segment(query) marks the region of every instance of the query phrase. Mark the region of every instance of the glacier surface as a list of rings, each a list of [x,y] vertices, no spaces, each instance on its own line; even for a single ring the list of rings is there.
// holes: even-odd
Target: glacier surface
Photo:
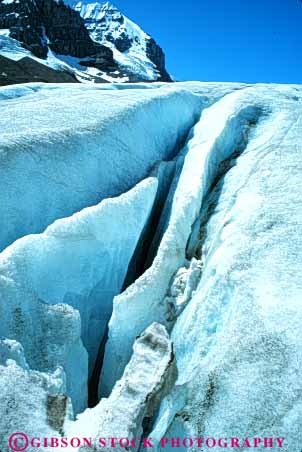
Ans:
[[[133,353],[121,379],[116,384],[109,398],[101,399],[97,406],[87,410],[79,416],[76,422],[66,422],[66,430],[71,437],[79,434],[83,437],[95,439],[95,448],[100,447],[96,438],[123,438],[129,441],[134,440],[138,450],[140,443],[140,439],[144,433],[143,423],[147,419],[151,419],[158,408],[160,401],[169,388],[174,383],[176,375],[176,369],[172,343],[166,330],[162,325],[153,322],[136,340],[133,347]],[[102,449],[108,452],[113,448],[108,444]],[[125,448],[117,444],[114,450],[121,451]],[[80,450],[90,450],[83,446]]]
[[[160,439],[175,437],[281,437],[285,439],[282,451],[301,452],[302,387],[301,232],[302,166],[302,87],[297,85],[255,85],[187,82],[176,84],[88,86],[65,86],[34,84],[0,89],[1,124],[3,132],[0,139],[1,175],[0,211],[1,215],[0,298],[1,323],[0,330],[0,384],[2,389],[0,427],[4,433],[0,447],[7,452],[7,437],[20,426],[33,435],[100,435],[102,430],[110,436],[151,436],[156,450],[174,450],[169,440],[163,449]],[[96,366],[101,372],[99,387],[101,401],[87,410],[87,383]],[[22,393],[21,402],[12,410],[12,401]],[[223,450],[233,450],[229,443]],[[78,416],[74,419],[71,405]]]
[[[301,303],[302,289],[300,275],[302,270],[301,239],[301,144],[301,90],[296,88],[251,88],[230,96],[213,106],[204,117],[205,121],[213,114],[217,125],[219,117],[226,122],[222,140],[218,138],[211,150],[214,160],[208,162],[207,173],[216,172],[222,155],[224,162],[201,207],[201,214],[193,228],[195,237],[188,242],[186,257],[190,259],[194,256],[200,259],[203,269],[200,282],[190,302],[176,321],[171,337],[175,347],[179,376],[175,386],[163,403],[152,433],[153,437],[193,436],[214,437],[281,437],[286,439],[282,450],[298,452],[301,444],[301,327]],[[247,111],[253,115],[249,117],[242,139],[234,143],[242,128],[238,120]],[[233,154],[227,152],[228,144],[233,141]],[[224,450],[232,450],[230,445]]]
[[[118,195],[128,190],[145,177],[158,160],[168,160],[172,158],[192,126],[199,118],[202,106],[202,97],[180,88],[161,87],[155,90],[133,90],[129,97],[129,91],[121,90],[106,91],[88,86],[53,85],[48,86],[30,85],[2,88],[0,94],[0,127],[2,132],[0,139],[0,227],[1,231],[0,250],[4,248],[18,238],[30,233],[40,233],[56,219],[71,215],[85,207],[93,205],[105,198]]]
[[[18,240],[0,255],[0,274],[1,288],[0,309],[2,321],[0,328],[0,334],[5,337],[19,341],[24,347],[27,360],[32,368],[42,371],[54,370],[59,364],[65,370],[67,381],[67,394],[71,397],[76,412],[83,410],[87,402],[87,381],[95,366],[99,348],[112,310],[112,298],[120,292],[125,278],[129,262],[152,208],[157,186],[157,179],[149,178],[127,193],[115,198],[103,200],[99,205],[87,208],[71,217],[58,220],[39,235],[29,235]],[[89,356],[89,374],[87,370],[87,351]]]
[[[30,451],[37,450],[33,447],[26,447],[26,439],[13,439],[9,442],[11,435],[16,432],[26,432],[29,438],[37,437],[37,433],[42,436],[54,436],[63,434],[64,423],[72,419],[72,409],[70,401],[66,396],[66,384],[63,370],[59,368],[53,372],[42,373],[30,369],[25,359],[23,348],[17,341],[7,340],[0,340],[0,383],[1,387],[0,398],[0,413],[1,451],[9,452],[15,448],[24,448]],[[45,448],[46,452],[50,452],[51,448]]]

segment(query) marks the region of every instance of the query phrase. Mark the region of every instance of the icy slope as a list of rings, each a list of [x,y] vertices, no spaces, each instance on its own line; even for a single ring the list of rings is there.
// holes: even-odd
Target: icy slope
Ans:
[[[30,51],[24,48],[19,41],[16,40],[11,38],[7,35],[2,33],[0,33],[0,55],[2,55],[8,58],[10,58],[14,60],[18,60],[26,56],[33,56]],[[39,61],[40,59],[36,57]]]
[[[29,50],[23,47],[19,41],[1,33],[0,29],[0,63],[1,70],[0,81],[0,85],[5,85],[33,81],[55,82],[57,77],[58,82],[78,82],[76,75],[82,81],[89,79],[89,75],[84,73],[79,63],[80,59],[61,55],[56,55],[50,50],[48,50],[47,58],[43,59],[36,56]],[[11,73],[8,73],[7,63],[12,65]],[[7,58],[8,61],[5,65],[5,61],[2,57]],[[15,65],[19,62],[19,66]],[[14,65],[11,63],[17,63]]]
[[[4,56],[13,60],[18,61],[24,57],[28,57],[40,63],[50,67],[57,70],[63,70],[67,71],[72,72],[72,68],[65,63],[54,55],[50,50],[49,50],[47,59],[43,59],[35,56],[32,52],[22,46],[20,42],[8,36],[0,34],[0,55]]]
[[[301,240],[301,130],[301,89],[280,87],[280,89],[249,89],[237,96],[231,95],[212,108],[201,123],[204,127],[218,117],[225,121],[224,132],[211,150],[213,159],[208,161],[206,173],[211,179],[211,173],[217,170],[221,156],[226,159],[212,185],[211,190],[201,209],[201,216],[194,226],[195,235],[189,244],[186,257],[190,259],[194,254],[201,262],[203,271],[200,283],[191,301],[179,318],[173,330],[172,339],[175,345],[179,377],[174,390],[162,405],[162,409],[151,437],[187,436],[198,435],[206,437],[286,437],[286,444],[282,449],[291,452],[299,452],[301,440],[301,406],[299,399],[301,392],[301,305],[302,287],[299,275],[302,269]],[[228,118],[240,118],[246,108],[255,110],[245,132],[240,124],[233,128]],[[227,152],[227,145],[233,141],[233,156]],[[187,169],[197,161],[187,159]],[[238,138],[243,131],[243,137],[238,143]],[[232,450],[230,443],[225,450]]]
[[[108,399],[102,399],[95,408],[87,410],[79,416],[77,421],[67,423],[66,428],[69,436],[81,435],[90,438],[125,438],[130,442],[133,438],[136,445],[133,449],[138,448],[143,430],[143,421],[152,417],[158,408],[159,402],[164,395],[173,384],[176,376],[176,370],[173,352],[173,348],[166,330],[162,325],[154,323],[147,328],[136,340],[133,347],[133,353],[122,377],[117,383]],[[120,451],[125,449],[117,445],[113,450]],[[108,444],[103,451],[109,451],[113,448]],[[98,441],[94,441],[97,450],[99,447]],[[90,449],[82,447],[81,451]],[[132,396],[135,391],[135,397]]]
[[[47,57],[45,59],[37,57],[29,50],[22,46],[22,43],[12,38],[7,34],[2,34],[3,30],[0,30],[0,65],[1,69],[0,78],[0,86],[30,82],[35,81],[35,82],[72,83],[81,82],[86,83],[101,82],[105,82],[105,80],[95,76],[96,68],[86,68],[80,64],[81,58],[57,54],[48,49]]]
[[[26,362],[22,346],[15,341],[0,340],[0,383],[1,387],[0,398],[0,428],[1,436],[0,443],[2,452],[10,452],[14,447],[25,447],[26,443],[16,437],[12,439],[9,447],[8,439],[13,432],[21,431],[26,433],[30,438],[37,436],[37,425],[42,436],[56,436],[62,433],[65,421],[70,420],[72,416],[72,408],[70,402],[65,394],[66,389],[63,372],[59,367],[55,373],[43,373],[31,370]],[[47,452],[52,449],[44,448]],[[28,450],[34,450],[30,446]]]
[[[50,380],[58,365],[65,368],[67,393],[74,399],[69,383],[86,398],[85,377],[78,382],[79,375],[88,375],[87,362],[81,336],[91,355],[97,350],[89,345],[92,333],[99,350],[96,367],[102,370],[99,392],[109,397],[81,415],[78,420],[65,422],[62,435],[89,432],[95,437],[104,426],[110,434],[143,434],[153,438],[154,450],[161,450],[160,441],[163,437],[212,437],[216,438],[277,437],[285,438],[283,449],[287,452],[301,452],[301,321],[302,272],[301,214],[302,88],[297,86],[221,84],[190,82],[163,87],[159,84],[108,88],[100,87],[66,87],[34,85],[0,89],[0,108],[6,114],[0,116],[4,132],[1,138],[1,217],[10,212],[2,221],[3,246],[18,237],[43,229],[55,219],[89,206],[69,219],[59,220],[38,236],[29,235],[17,241],[2,253],[0,301],[1,335],[19,342],[25,351],[15,344],[10,352],[6,342],[0,344],[0,359],[7,379],[17,365],[16,374],[31,388],[32,371]],[[97,282],[111,290],[116,273],[127,282],[114,287],[113,312],[109,325],[109,339],[102,332],[106,322],[92,323],[88,315],[103,299],[93,288]],[[44,413],[36,426],[37,433],[45,433],[45,407],[38,396],[30,409]],[[15,427],[29,401],[26,394],[15,416],[5,424],[5,432]],[[125,192],[147,176],[153,176],[125,195],[96,204],[104,198]],[[102,221],[93,220],[100,207],[116,205],[115,211],[103,211]],[[67,356],[74,360],[76,354],[86,373],[65,362]],[[177,370],[172,379],[166,365],[172,358]],[[63,391],[64,375],[56,374],[56,387]],[[62,425],[68,416],[68,409],[59,419]],[[44,402],[48,392],[47,384],[41,393]],[[164,450],[175,450],[168,439]],[[22,163],[16,173],[15,156]],[[151,403],[153,386],[156,393],[155,404]],[[33,322],[37,313],[43,324]],[[86,242],[87,231],[94,236]],[[233,450],[229,441],[224,450]],[[247,442],[241,450],[251,450]],[[50,363],[37,360],[46,356]],[[6,395],[3,404],[12,403]],[[97,252],[100,243],[104,254]],[[16,366],[7,357],[17,361]]]
[[[100,393],[106,395],[110,392],[115,381],[119,378],[130,355],[133,341],[139,331],[145,328],[151,320],[166,323],[170,318],[168,300],[164,299],[168,290],[169,283],[175,272],[186,264],[185,253],[186,245],[189,238],[192,226],[197,217],[201,203],[211,184],[220,163],[229,156],[231,152],[243,142],[243,132],[240,128],[245,128],[257,115],[260,107],[247,104],[243,106],[238,115],[229,115],[230,107],[224,118],[221,106],[230,104],[243,94],[239,91],[230,95],[218,102],[210,110],[205,110],[201,121],[196,125],[186,146],[182,153],[186,155],[184,166],[179,179],[176,180],[177,187],[173,198],[165,233],[161,242],[152,266],[131,286],[122,294],[115,299],[113,312],[109,326],[109,339],[106,346],[106,351],[100,387]],[[221,153],[210,152],[218,140],[217,146],[222,147]],[[226,130],[238,130],[238,134],[228,135]],[[133,320],[129,324],[129,317]],[[163,222],[167,223],[166,217]]]
[[[152,208],[157,187],[156,179],[150,179],[142,182],[131,191],[117,198],[105,200],[96,206],[85,209],[69,218],[59,220],[47,228],[43,234],[27,236],[17,241],[0,254],[0,272],[1,288],[0,311],[3,322],[0,326],[0,335],[20,341],[24,347],[26,359],[32,368],[43,371],[54,370],[59,364],[66,372],[67,394],[71,397],[76,413],[86,407],[88,378],[95,366],[97,354],[111,314],[113,297],[121,291],[129,262]],[[88,351],[90,372],[88,376],[86,350]]]
[[[155,90],[131,90],[131,97],[127,91],[105,91],[92,87],[68,85],[25,85],[12,88],[7,87],[0,90],[0,128],[2,132],[0,139],[0,227],[1,231],[0,248],[4,248],[16,239],[29,233],[41,232],[55,219],[70,215],[107,197],[117,195],[129,189],[146,176],[156,161],[172,159],[192,126],[199,117],[203,103],[202,97],[184,90],[163,87]]]

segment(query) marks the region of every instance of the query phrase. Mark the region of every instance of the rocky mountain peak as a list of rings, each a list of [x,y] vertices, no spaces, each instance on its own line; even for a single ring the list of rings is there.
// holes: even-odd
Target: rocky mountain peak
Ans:
[[[63,64],[68,65],[68,71],[85,80],[130,82],[145,81],[172,81],[165,68],[165,55],[154,39],[128,18],[113,4],[109,2],[101,3],[95,1],[51,0],[0,0],[0,35],[15,40],[4,45],[14,47],[17,41],[35,57],[44,60],[46,65],[51,64],[50,59],[57,59],[55,63],[56,67]],[[0,55],[10,58],[8,54],[2,55],[0,46]]]
[[[78,13],[68,6],[61,0],[41,0],[37,1],[29,0],[16,1],[12,0],[0,0],[0,28],[9,29],[9,36],[20,42],[37,57],[46,59],[49,49],[58,54],[81,58],[94,55],[102,55],[106,60],[107,65],[112,59],[112,54],[111,50],[103,46],[93,42],[86,28],[83,20]]]
[[[87,29],[88,29],[93,40],[112,49],[116,61],[118,61],[132,82],[137,80],[135,79],[171,81],[165,67],[165,56],[163,51],[153,38],[121,12],[116,6],[109,2],[103,3],[99,3],[92,0],[91,2],[87,1],[79,1],[73,5],[74,9],[79,12],[85,23]]]

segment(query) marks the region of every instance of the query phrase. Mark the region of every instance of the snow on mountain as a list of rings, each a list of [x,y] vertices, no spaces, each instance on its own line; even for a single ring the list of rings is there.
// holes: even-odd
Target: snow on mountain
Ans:
[[[101,86],[32,84],[0,88],[1,166],[0,217],[1,221],[0,296],[1,321],[0,362],[0,386],[17,375],[16,395],[28,387],[17,407],[12,412],[13,388],[3,392],[0,407],[0,425],[5,433],[0,440],[0,448],[6,452],[7,436],[19,426],[32,433],[31,419],[22,412],[41,413],[35,420],[35,437],[47,432],[48,397],[55,387],[66,408],[50,419],[57,436],[75,433],[98,435],[101,429],[130,437],[142,433],[153,438],[154,450],[174,450],[169,437],[226,437],[225,451],[233,450],[228,438],[285,437],[284,452],[301,452],[302,309],[301,176],[302,86],[222,84],[190,82],[163,86],[155,84]],[[107,396],[88,410],[82,399],[79,418],[73,419],[68,407],[78,396],[68,390],[69,381],[74,381],[74,391],[79,391],[80,365],[87,366],[86,348],[95,355],[98,346],[98,355],[88,391]],[[107,299],[98,286],[110,291],[119,275],[107,336],[103,323],[87,319]],[[33,399],[34,377],[39,387]],[[85,388],[80,391],[86,398],[88,369]],[[176,372],[166,372],[171,362]],[[89,343],[91,337],[94,341],[93,353]],[[163,448],[161,438],[168,440]]]
[[[150,36],[147,34],[137,25],[120,12],[115,6],[108,2],[104,3],[78,1],[72,5],[80,14],[84,20],[92,38],[96,41],[112,49],[114,58],[119,64],[120,68],[124,71],[124,75],[127,81],[132,81],[136,79],[148,80],[152,81],[156,80],[171,81],[165,69],[165,57],[161,49]]]
[[[107,82],[168,81],[172,81],[165,68],[165,56],[162,50],[152,38],[141,30],[138,26],[123,15],[112,4],[66,2],[53,0],[12,2],[0,0],[0,70],[0,85],[37,81],[56,82]],[[21,59],[22,65],[18,64]]]
[[[20,42],[13,38],[9,37],[9,30],[6,30],[6,33],[1,33],[0,29],[0,55],[6,57],[15,61],[19,61],[24,58],[27,57],[56,70],[64,70],[71,73],[75,68],[82,69],[79,64],[81,60],[78,58],[74,58],[61,55],[56,55],[48,49],[47,59],[43,59],[35,56],[32,52],[24,47]],[[67,63],[68,60],[70,64]]]
[[[31,52],[23,47],[22,46],[20,42],[16,40],[9,37],[9,29],[5,29],[0,31],[0,51],[1,55],[5,56],[14,60],[18,60],[26,56],[32,56]]]

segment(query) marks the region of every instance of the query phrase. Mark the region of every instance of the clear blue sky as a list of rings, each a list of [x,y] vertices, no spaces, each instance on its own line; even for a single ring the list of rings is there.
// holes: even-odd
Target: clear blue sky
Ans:
[[[111,0],[115,5],[126,15],[154,37],[163,48],[166,54],[167,66],[170,73],[179,80],[266,82],[302,83],[302,0],[158,0]]]

